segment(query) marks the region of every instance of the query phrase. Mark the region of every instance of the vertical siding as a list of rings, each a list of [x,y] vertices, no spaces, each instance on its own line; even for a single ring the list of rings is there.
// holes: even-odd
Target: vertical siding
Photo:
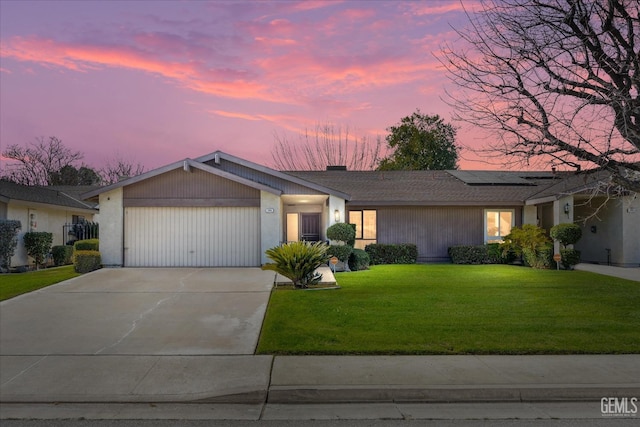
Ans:
[[[415,243],[418,248],[418,260],[423,262],[444,261],[448,260],[448,247],[456,245],[472,245],[483,244],[483,208],[475,207],[386,207],[377,209],[377,243]]]
[[[260,251],[259,208],[240,207],[204,208],[166,207],[162,208],[125,208],[125,266],[167,267],[209,267],[232,266],[256,266],[260,264]]]

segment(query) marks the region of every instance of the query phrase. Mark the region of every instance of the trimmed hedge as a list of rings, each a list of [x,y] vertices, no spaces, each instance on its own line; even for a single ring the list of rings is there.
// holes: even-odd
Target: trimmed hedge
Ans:
[[[327,251],[328,258],[334,256],[338,258],[342,262],[348,261],[350,255],[353,249],[350,245],[329,245]]]
[[[353,249],[353,250],[349,258],[349,266],[352,271],[367,270],[370,264],[370,258],[366,251],[361,249]]]
[[[576,264],[580,263],[581,257],[581,251],[573,249],[561,249],[560,252],[562,265],[567,269],[571,270]]]
[[[77,251],[99,251],[99,239],[89,239],[85,240],[80,240],[75,242],[74,245],[74,249]]]
[[[501,257],[499,251],[492,247],[491,248],[487,245],[456,245],[458,246],[453,246],[448,249],[449,257],[450,255],[453,264],[495,264],[501,262]]]
[[[343,223],[336,223],[331,226],[327,228],[326,232],[327,238],[333,241],[341,241],[346,243],[347,245],[352,246],[355,244],[355,224]]]
[[[52,255],[55,266],[59,266],[72,264],[72,258],[74,250],[72,246],[64,245],[52,246]]]
[[[48,232],[28,232],[24,234],[23,239],[27,255],[33,258],[36,269],[38,269],[45,261],[51,249],[53,238],[53,234]]]
[[[21,228],[21,222],[17,220],[10,220],[0,219],[0,269],[9,269],[11,259],[14,254],[18,244],[18,233]]]
[[[416,244],[370,244],[365,247],[365,252],[369,255],[371,265],[384,264],[416,264],[418,253]]]
[[[80,250],[74,252],[74,267],[76,272],[81,273],[87,273],[99,269],[101,266],[101,256],[100,252],[91,250]]]

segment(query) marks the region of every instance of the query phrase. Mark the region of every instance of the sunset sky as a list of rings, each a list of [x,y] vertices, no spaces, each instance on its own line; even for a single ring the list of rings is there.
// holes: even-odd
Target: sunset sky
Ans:
[[[434,55],[445,42],[456,43],[457,36],[452,28],[463,28],[468,20],[459,1],[151,1],[0,1],[0,150],[14,143],[24,145],[40,137],[57,136],[68,146],[85,154],[84,163],[98,168],[103,160],[118,155],[152,169],[187,157],[196,157],[219,149],[271,167],[275,134],[297,140],[296,133],[322,122],[350,128],[352,133],[371,138],[387,135],[386,129],[419,108],[423,113],[438,114],[450,122],[451,110],[441,99],[450,83]],[[461,128],[458,141],[469,145],[484,144],[476,130]],[[486,164],[464,160],[459,163],[464,169],[485,169]],[[465,8],[473,8],[472,0],[464,0]],[[469,152],[463,152],[464,158],[474,158]]]

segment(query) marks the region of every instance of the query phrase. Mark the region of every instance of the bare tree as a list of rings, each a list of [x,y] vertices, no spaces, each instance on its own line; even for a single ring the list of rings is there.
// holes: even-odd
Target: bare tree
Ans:
[[[275,135],[275,145],[272,156],[275,167],[280,170],[325,170],[327,166],[345,166],[350,170],[374,170],[380,159],[383,146],[382,139],[378,136],[374,141],[364,137],[359,138],[351,134],[348,127],[344,128],[330,124],[318,124],[313,131],[305,130],[304,134],[298,135],[298,141],[294,141],[285,136]]]
[[[60,139],[52,136],[47,139],[43,137],[37,138],[35,142],[23,147],[15,144],[10,146],[2,152],[2,156],[11,160],[6,166],[6,171],[2,174],[2,178],[14,182],[25,185],[52,185],[62,169],[68,166],[74,167],[73,164],[84,158],[81,152],[72,150],[64,145]]]
[[[632,191],[640,191],[640,3],[636,0],[485,0],[477,13],[470,14],[470,26],[458,32],[466,48],[444,46],[440,58],[459,90],[449,93],[449,101],[456,109],[458,118],[480,127],[495,131],[496,140],[484,153],[493,156],[501,154],[527,162],[539,160],[576,167],[597,168],[608,172],[613,183]]]
[[[117,182],[124,178],[132,177],[143,173],[146,170],[142,164],[133,162],[125,159],[121,155],[116,155],[112,158],[108,159],[103,167],[98,171],[102,179],[103,183],[109,185]]]

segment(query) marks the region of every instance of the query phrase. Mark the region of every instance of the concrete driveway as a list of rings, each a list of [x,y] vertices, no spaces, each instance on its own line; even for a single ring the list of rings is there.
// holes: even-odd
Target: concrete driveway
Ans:
[[[275,274],[257,268],[227,269],[161,269],[103,269],[39,291],[3,302],[0,311],[0,355],[249,355],[254,354]]]
[[[103,269],[78,278],[0,303],[0,402],[152,402],[241,400],[247,402],[263,402],[267,393],[272,356],[253,356],[274,278],[273,272],[244,269]]]

